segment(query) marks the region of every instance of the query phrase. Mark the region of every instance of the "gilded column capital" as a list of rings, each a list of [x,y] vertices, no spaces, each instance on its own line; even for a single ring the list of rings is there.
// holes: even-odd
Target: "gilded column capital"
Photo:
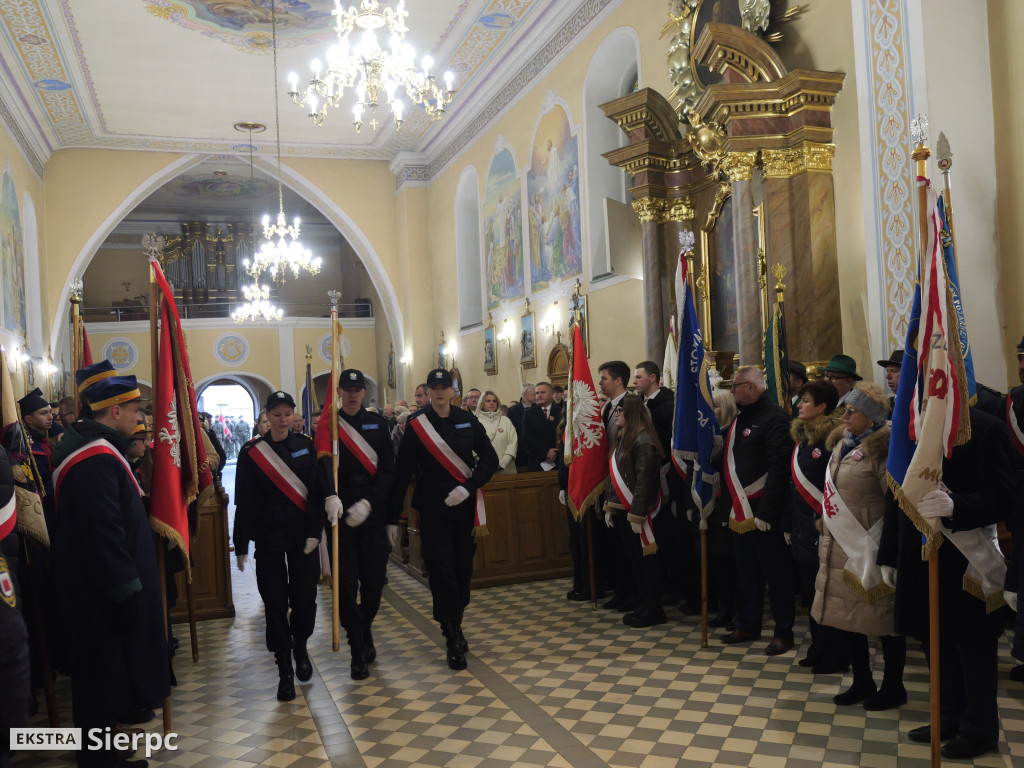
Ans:
[[[801,148],[788,148],[786,149],[765,149],[761,150],[762,167],[764,178],[790,178],[804,172],[806,168],[805,163],[805,151]]]
[[[829,144],[806,141],[803,144],[804,164],[807,171],[818,171],[831,173],[833,169],[832,162],[835,155],[835,145],[830,143]]]
[[[750,151],[737,151],[727,153],[722,159],[721,168],[726,174],[730,182],[749,181],[752,177],[752,171],[758,155],[757,149]]]
[[[663,223],[666,219],[667,200],[648,197],[644,197],[633,201],[632,206],[642,223]]]
[[[688,196],[680,200],[666,201],[668,207],[665,215],[666,221],[679,222],[693,221],[695,215],[695,211],[691,198]]]

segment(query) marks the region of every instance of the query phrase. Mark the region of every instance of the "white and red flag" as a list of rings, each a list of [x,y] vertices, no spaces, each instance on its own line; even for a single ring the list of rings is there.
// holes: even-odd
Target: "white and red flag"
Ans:
[[[565,447],[566,461],[569,465],[568,506],[577,520],[581,519],[583,514],[596,500],[608,484],[608,440],[592,375],[588,365],[582,333],[578,324],[574,324],[572,346],[572,376],[569,383]]]

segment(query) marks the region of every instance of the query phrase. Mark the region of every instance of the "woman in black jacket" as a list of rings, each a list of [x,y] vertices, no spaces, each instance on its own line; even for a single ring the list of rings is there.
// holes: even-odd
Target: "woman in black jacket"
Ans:
[[[662,588],[658,565],[653,555],[657,549],[649,519],[658,513],[661,504],[660,483],[661,450],[650,414],[639,395],[625,394],[614,412],[617,427],[615,452],[610,460],[610,484],[604,507],[607,522],[613,527],[629,562],[641,606],[623,617],[623,622],[632,627],[647,627],[665,623],[667,619],[660,603]]]
[[[834,413],[838,399],[837,389],[829,381],[815,380],[803,385],[798,393],[797,418],[792,422],[790,432],[795,444],[791,465],[793,487],[790,501],[792,554],[797,566],[797,585],[803,606],[809,609],[814,597],[814,581],[819,568],[818,544],[821,524],[822,500],[826,469],[831,455],[825,444],[828,435],[843,423]],[[811,667],[815,674],[843,673],[848,667],[843,641],[833,628],[820,625],[810,617],[811,644],[805,657],[798,663],[803,667]]]

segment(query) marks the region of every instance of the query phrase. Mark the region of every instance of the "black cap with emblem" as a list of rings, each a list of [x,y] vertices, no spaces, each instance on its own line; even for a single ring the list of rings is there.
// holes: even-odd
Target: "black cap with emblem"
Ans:
[[[340,374],[339,381],[339,388],[343,390],[350,389],[365,389],[365,385],[364,376],[362,372],[356,369],[346,369]]]
[[[271,410],[275,407],[282,404],[286,404],[290,406],[294,409],[296,406],[295,402],[291,395],[282,391],[275,391],[268,396],[265,405],[265,410],[269,412]]]
[[[42,397],[42,391],[38,388],[36,388],[20,399],[18,402],[22,415],[26,416],[44,408],[49,407],[49,403]]]
[[[453,387],[453,381],[450,373],[446,369],[439,368],[433,370],[428,374],[426,382],[428,388],[437,386],[446,387]]]

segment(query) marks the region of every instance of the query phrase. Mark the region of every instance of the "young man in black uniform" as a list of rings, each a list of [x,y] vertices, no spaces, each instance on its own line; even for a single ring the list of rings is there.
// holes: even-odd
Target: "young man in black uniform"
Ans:
[[[498,469],[498,458],[480,422],[474,416],[450,405],[454,394],[452,378],[447,370],[436,369],[430,372],[427,382],[431,408],[417,412],[408,422],[396,459],[395,482],[389,497],[389,522],[394,525],[398,522],[407,488],[414,474],[417,478],[412,504],[419,514],[419,524],[433,602],[433,617],[440,624],[447,643],[447,661],[450,669],[466,669],[465,654],[468,648],[461,626],[464,609],[469,604],[473,559],[476,548],[476,535],[482,535],[485,521],[481,494],[476,493]]]
[[[324,502],[313,441],[307,436],[290,432],[295,403],[290,394],[278,390],[268,397],[265,407],[272,427],[265,435],[246,444],[239,456],[236,470],[234,542],[238,568],[242,572],[248,559],[249,541],[255,542],[256,575],[258,588],[265,605],[267,647],[275,656],[279,671],[278,701],[289,701],[295,699],[294,676],[304,683],[312,677],[312,665],[305,645],[314,628],[319,560],[316,552],[324,526]],[[291,657],[293,652],[295,659],[294,672]]]
[[[345,524],[338,530],[339,596],[340,622],[347,634],[352,656],[350,672],[353,679],[360,680],[369,676],[368,665],[377,657],[370,627],[379,609],[391,543],[387,523],[387,498],[394,475],[394,460],[389,428],[386,418],[364,409],[365,383],[362,371],[349,368],[340,374],[341,405],[338,429],[338,474],[334,476],[332,453],[323,451],[319,453],[323,487],[328,495],[325,503],[328,522],[336,526],[340,518]],[[319,439],[317,445],[329,445],[329,426],[325,424],[317,430],[328,430],[327,440]]]

